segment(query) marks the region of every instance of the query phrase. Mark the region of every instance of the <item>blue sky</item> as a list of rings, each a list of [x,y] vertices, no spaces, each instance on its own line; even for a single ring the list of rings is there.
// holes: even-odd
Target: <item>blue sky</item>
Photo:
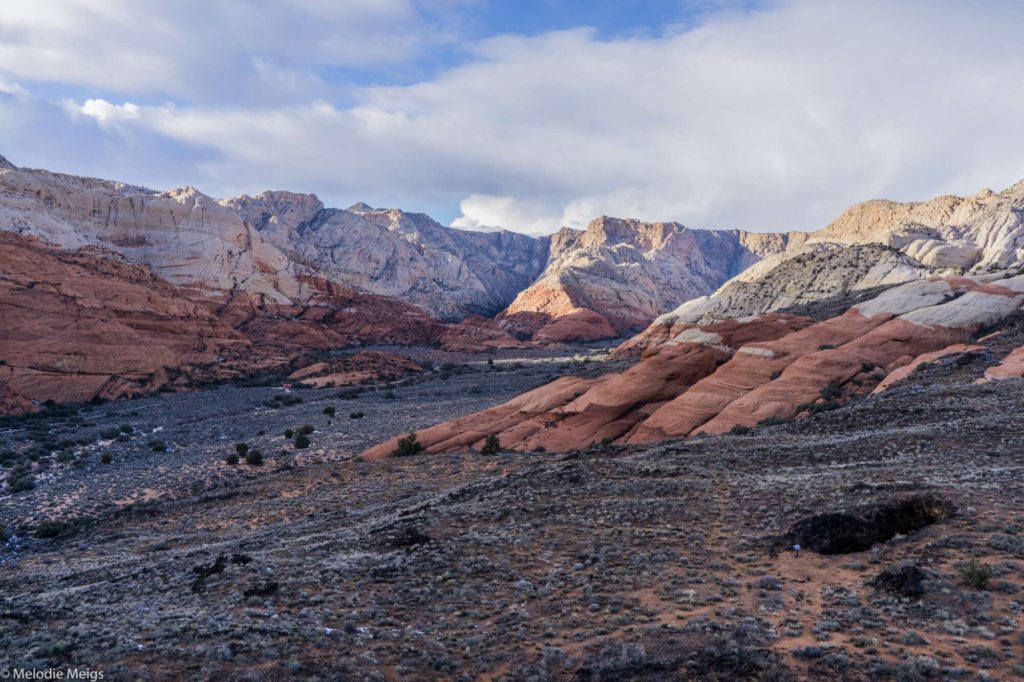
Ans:
[[[507,228],[539,235],[604,214],[755,230],[818,229],[855,201],[876,197],[907,200],[1007,186],[1024,176],[1024,95],[1017,86],[1024,62],[1016,31],[1024,17],[1021,3],[905,0],[639,0],[635,2],[544,0],[505,2],[481,0],[177,0],[5,0],[0,17],[0,152],[17,164],[121,180],[161,189],[190,184],[218,198],[273,189],[314,192],[331,206],[361,201],[429,213],[443,222],[470,229]]]

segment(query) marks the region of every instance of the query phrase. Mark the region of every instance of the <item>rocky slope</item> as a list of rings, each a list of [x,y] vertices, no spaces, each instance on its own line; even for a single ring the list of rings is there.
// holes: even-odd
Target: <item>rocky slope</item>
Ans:
[[[312,350],[370,344],[427,345],[474,352],[522,345],[488,320],[473,317],[457,324],[441,323],[416,306],[385,297],[355,292],[324,280],[295,278],[305,293],[304,303],[274,302],[236,290],[220,300],[196,296],[194,288],[176,286],[113,251],[93,246],[64,249],[29,236],[0,231],[0,406],[0,414],[33,410],[43,401],[78,402],[98,397],[110,399],[243,377],[257,373],[283,371],[291,361]]]
[[[894,247],[929,267],[955,267],[967,270],[982,271],[1020,266],[1024,259],[1024,180],[1000,193],[985,188],[972,197],[942,196],[926,202],[901,203],[877,200],[859,204],[849,209],[823,230],[814,234],[812,238],[844,244],[880,243]]]
[[[499,319],[514,333],[552,340],[609,338],[641,329],[660,313],[696,297],[708,294],[767,255],[783,253],[803,241],[803,234],[755,234],[738,231],[691,230],[677,223],[647,223],[601,216],[582,231],[565,228],[551,237],[550,260],[542,276],[517,297]]]
[[[408,213],[395,209],[373,209],[361,203],[346,210],[325,208],[315,196],[278,192],[266,192],[255,197],[242,196],[221,203],[236,210],[249,226],[288,256],[296,265],[342,285],[413,303],[445,320],[459,320],[470,314],[495,315],[537,277],[548,260],[548,238],[534,238],[511,232],[472,232],[445,227],[425,215]]]
[[[889,201],[871,201],[852,207],[827,227],[798,241],[791,240],[787,251],[765,257],[709,295],[696,297],[656,319],[649,328],[621,348],[620,354],[633,352],[664,339],[673,325],[708,322],[770,312],[928,277],[982,272],[1024,266],[1024,181],[998,194],[986,189],[971,198],[944,196],[925,202],[903,204]]]
[[[497,435],[504,447],[519,450],[567,450],[601,442],[638,443],[692,435],[721,433],[834,408],[846,400],[867,395],[888,375],[922,356],[929,362],[948,354],[963,352],[962,344],[984,332],[980,345],[1000,337],[987,333],[1015,315],[1024,304],[1024,274],[923,279],[895,287],[821,322],[809,317],[769,314],[705,324],[676,322],[659,342],[647,348],[642,359],[627,371],[591,378],[562,378],[499,406],[419,431],[418,439],[429,453],[481,445],[488,435]],[[365,451],[367,458],[387,457],[395,451],[397,438]],[[1015,357],[1006,357],[1005,366],[1015,367]]]

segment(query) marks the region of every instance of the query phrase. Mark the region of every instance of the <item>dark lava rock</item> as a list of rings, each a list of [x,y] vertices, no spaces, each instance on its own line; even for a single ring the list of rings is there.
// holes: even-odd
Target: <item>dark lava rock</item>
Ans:
[[[787,543],[796,544],[821,554],[842,554],[863,551],[876,544],[887,541],[899,534],[906,534],[942,520],[954,513],[955,507],[947,500],[932,496],[917,496],[901,500],[865,507],[853,512],[831,512],[818,515],[796,522],[785,539]]]
[[[927,590],[926,584],[930,578],[929,574],[916,564],[908,563],[885,569],[866,583],[876,590],[897,597],[912,599],[916,599],[922,596]]]

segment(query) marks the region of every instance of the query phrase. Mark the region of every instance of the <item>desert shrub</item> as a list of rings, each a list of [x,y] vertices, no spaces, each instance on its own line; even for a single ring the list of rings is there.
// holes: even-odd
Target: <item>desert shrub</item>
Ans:
[[[110,464],[112,461],[112,457],[110,453],[109,452],[105,452],[101,457],[101,463],[106,464]]]
[[[384,399],[389,400],[393,400],[397,399],[397,397],[393,391],[389,391],[384,394]]]
[[[361,395],[362,391],[357,388],[353,388],[338,393],[336,396],[337,399],[346,400],[352,400],[357,398]]]
[[[230,465],[237,465],[240,460],[238,454],[234,453],[229,453],[225,458],[225,462]]]
[[[349,414],[350,419],[360,419],[364,417],[364,413],[361,411],[356,411],[358,412],[353,412]]]
[[[758,426],[771,426],[785,424],[789,422],[789,420],[783,417],[776,416],[772,416],[766,418],[758,423]]]
[[[959,572],[963,584],[975,590],[986,590],[992,577],[993,573],[991,566],[983,564],[972,558],[969,562],[960,567]]]
[[[81,523],[76,521],[47,520],[38,525],[35,531],[35,537],[42,539],[53,539],[73,535],[80,529]]]
[[[731,429],[730,433],[734,435],[742,435],[746,434],[750,432],[750,428],[741,424],[737,424]]]
[[[34,488],[34,479],[30,471],[24,467],[20,467],[11,471],[7,481],[7,488],[9,493],[14,494],[31,490]]]
[[[263,457],[261,452],[256,449],[252,449],[247,452],[245,456],[245,460],[247,464],[255,466],[263,465]]]
[[[286,439],[290,439],[292,438],[294,434],[294,430],[290,428],[285,430],[283,434]]]
[[[129,434],[134,432],[134,428],[128,424],[122,424],[119,428],[120,432],[125,434]]]
[[[102,430],[100,435],[103,439],[107,440],[111,440],[117,438],[120,433],[118,429],[114,428]]]
[[[149,441],[148,445],[151,450],[155,452],[166,452],[168,446],[164,442],[160,440],[155,439]]]
[[[326,416],[332,417],[336,414],[336,409],[332,406],[328,406],[323,408],[323,414],[328,415]]]
[[[308,448],[310,444],[310,440],[306,434],[301,433],[295,438],[294,445],[296,449],[303,449]]]
[[[835,348],[834,344],[824,343],[826,344],[823,344],[819,345],[818,350],[826,350],[833,349]]]
[[[305,424],[298,429],[298,433],[301,435],[307,435],[311,434],[315,432],[315,428],[311,425]]]
[[[486,438],[484,443],[480,451],[482,455],[497,455],[501,450],[500,440],[496,434],[489,434]]]
[[[827,400],[832,400],[839,397],[842,392],[842,385],[838,382],[834,381],[827,384],[821,391],[821,397]]]
[[[248,443],[240,442],[235,444],[235,451],[240,457],[244,457],[247,453],[249,449]]]
[[[416,433],[413,432],[404,437],[399,439],[396,448],[393,452],[393,456],[399,457],[415,455],[423,451],[424,447],[418,440]]]

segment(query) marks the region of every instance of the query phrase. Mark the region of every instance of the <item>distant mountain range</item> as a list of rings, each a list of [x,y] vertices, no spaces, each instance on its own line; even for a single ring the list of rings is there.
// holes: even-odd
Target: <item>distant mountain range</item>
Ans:
[[[693,230],[678,224],[599,217],[584,230],[564,229],[537,239],[510,231],[474,232],[445,227],[425,215],[358,204],[346,209],[327,208],[315,195],[278,191],[218,200],[189,187],[160,192],[127,184],[17,167],[0,156],[0,309],[5,323],[0,340],[0,396],[12,410],[42,399],[85,399],[94,395],[117,396],[213,377],[235,375],[280,362],[302,349],[382,342],[439,344],[466,350],[611,338],[636,333],[658,319],[662,328],[680,322],[700,324],[766,312],[860,290],[924,278],[1006,269],[1024,264],[1024,181],[999,194],[985,190],[970,198],[942,197],[923,203],[868,202],[853,207],[820,232],[764,234],[732,230]],[[138,346],[138,361],[110,358],[110,346]]]

